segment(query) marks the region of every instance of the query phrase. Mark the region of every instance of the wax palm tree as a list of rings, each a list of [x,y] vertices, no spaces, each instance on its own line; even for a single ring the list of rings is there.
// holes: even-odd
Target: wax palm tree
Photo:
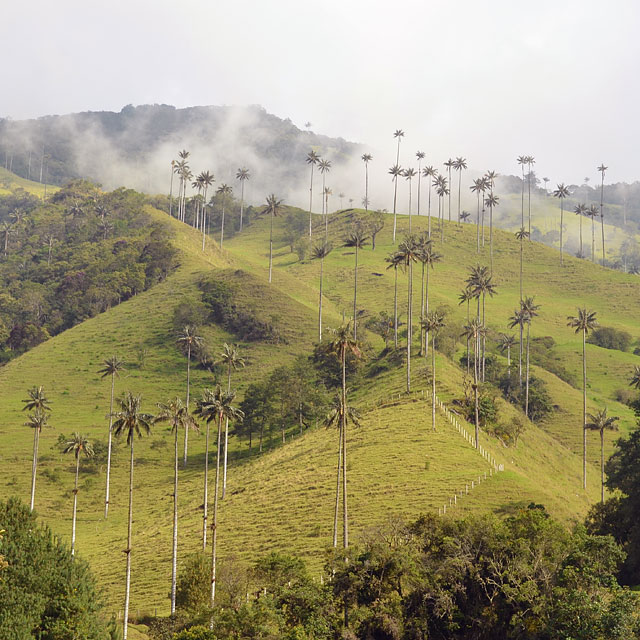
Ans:
[[[553,196],[560,199],[561,207],[560,234],[560,254],[561,264],[563,264],[563,227],[564,205],[564,199],[569,196],[569,191],[564,183],[560,183],[554,191]]]
[[[467,169],[466,159],[462,157],[457,157],[454,162],[453,167],[458,173],[458,214],[457,218],[458,220],[458,224],[460,223],[461,205],[461,179],[463,170]]]
[[[33,411],[25,425],[34,429],[34,446],[32,466],[32,480],[30,506],[30,511],[33,512],[35,497],[36,475],[38,459],[38,455],[39,439],[42,428],[48,426],[48,416],[46,412],[51,410],[50,404],[42,386],[38,386],[28,390],[28,398],[23,401],[24,405],[23,410],[29,411]]]
[[[398,282],[398,276],[397,272],[398,268],[402,266],[403,262],[401,257],[396,252],[392,252],[385,260],[388,264],[387,269],[394,268],[394,347],[397,348],[398,344],[398,294],[397,296],[398,288],[397,286]]]
[[[239,230],[242,231],[243,227],[244,200],[244,190],[245,182],[249,180],[251,176],[249,170],[246,168],[239,168],[236,173],[236,179],[240,181],[241,187],[241,195],[240,218],[240,226]]]
[[[225,207],[227,198],[232,192],[232,187],[228,185],[223,183],[218,188],[215,193],[221,196],[222,204],[221,226],[220,247],[223,247],[224,234],[225,212]]]
[[[428,166],[422,169],[422,175],[427,178],[429,188],[428,195],[428,234],[431,238],[431,196],[432,182],[429,178],[435,180],[438,174],[436,169],[432,166]]]
[[[522,308],[513,311],[513,315],[509,319],[508,324],[509,328],[513,328],[518,327],[519,331],[519,365],[518,369],[519,375],[519,387],[522,388],[522,367],[523,345],[523,340],[524,326],[527,322],[527,315]]]
[[[440,175],[438,179],[439,183],[436,188],[436,192],[439,197],[439,211],[441,211],[440,229],[441,235],[441,242],[444,242],[444,196],[450,196],[450,190],[447,185],[447,179]]]
[[[215,181],[214,175],[207,170],[203,172],[198,176],[203,186],[203,197],[201,211],[201,217],[200,221],[202,233],[202,252],[205,248],[205,244],[207,227],[207,215],[206,211],[207,203],[207,194],[209,187],[211,187]],[[242,219],[242,213],[241,215],[241,221]]]
[[[542,180],[544,183],[545,195],[549,196],[548,188],[548,184],[550,181],[551,180],[547,177],[543,177]]]
[[[313,171],[315,166],[320,162],[321,156],[312,149],[307,155],[306,159],[306,163],[310,166],[310,194],[309,217],[309,236],[312,237],[312,206],[313,184]]]
[[[494,207],[499,206],[499,197],[491,192],[490,192],[489,196],[486,197],[484,201],[486,206],[488,206],[490,210],[490,266],[491,274],[493,271],[493,227],[492,220]]]
[[[521,228],[524,228],[524,201],[525,179],[525,175],[524,171],[525,167],[525,164],[527,164],[528,156],[522,155],[517,157],[517,163],[521,165],[522,176],[521,195]]]
[[[458,297],[459,305],[466,303],[467,308],[466,317],[466,325],[470,325],[470,303],[475,297],[470,287],[466,286],[461,292]],[[469,338],[467,338],[466,345],[467,373],[469,376],[470,368],[470,357]]]
[[[358,282],[357,278],[358,268],[358,251],[368,244],[368,236],[358,227],[345,238],[344,246],[346,247],[355,248],[354,283],[353,321],[353,336],[355,341],[357,338],[357,288]]]
[[[530,377],[529,373],[530,369],[530,328],[532,319],[538,315],[537,311],[539,310],[540,306],[535,304],[534,297],[526,297],[521,303],[521,308],[525,315],[527,327],[526,346],[526,377],[525,390],[525,415],[529,417],[528,411],[529,405],[529,383]]]
[[[582,223],[583,217],[587,209],[586,205],[581,203],[574,207],[574,213],[579,216],[579,236],[580,234],[579,243],[580,248],[579,253],[579,257],[584,259],[583,244],[583,240]]]
[[[170,164],[171,168],[170,190],[169,199],[169,214],[171,218],[172,216],[173,192],[173,180],[176,173],[176,161],[172,159]]]
[[[135,436],[141,437],[150,433],[153,416],[141,410],[141,397],[133,395],[129,390],[124,397],[118,401],[120,406],[118,411],[114,413],[113,431],[116,436],[126,435],[127,443],[130,447],[129,500],[127,546],[125,550],[126,558],[126,577],[123,631],[123,640],[127,640],[130,593],[131,557],[132,547],[133,497],[134,449]]]
[[[365,165],[365,195],[364,199],[365,203],[365,209],[368,214],[368,206],[369,202],[368,193],[368,164],[374,157],[369,153],[364,153],[361,157]]]
[[[171,615],[175,615],[176,597],[178,521],[178,436],[181,429],[192,429],[197,430],[197,425],[180,398],[177,397],[167,403],[158,403],[159,412],[152,422],[168,422],[174,435],[174,478],[173,501],[173,527],[172,550],[172,572],[170,598],[171,602]]]
[[[466,222],[470,219],[471,215],[468,211],[463,210],[460,214],[459,220],[463,221],[461,222]]]
[[[515,237],[519,241],[520,245],[520,302],[522,302],[523,296],[523,241],[529,237],[529,232],[525,230],[522,226],[519,231],[516,232]]]
[[[587,453],[586,430],[587,415],[586,408],[586,385],[587,381],[586,364],[586,337],[589,332],[599,325],[596,317],[596,313],[585,308],[578,308],[578,316],[568,316],[567,318],[569,327],[575,328],[575,333],[582,333],[583,350],[583,449],[583,489],[586,489],[586,469]]]
[[[485,189],[485,184],[483,178],[478,178],[474,180],[470,190],[476,194],[477,200],[477,215],[476,219],[477,233],[476,231],[477,239],[477,251],[479,254],[480,248],[480,200],[484,193]]]
[[[81,453],[86,457],[92,457],[94,454],[93,446],[85,436],[75,432],[68,441],[64,444],[63,453],[73,453],[76,461],[75,474],[75,480],[73,494],[72,537],[71,540],[71,553],[72,559],[75,555],[76,520],[77,512],[77,503],[78,483],[80,459]]]
[[[417,199],[417,215],[420,216],[421,191],[421,185],[422,169],[421,164],[426,155],[423,151],[416,152],[416,157],[418,161],[418,167],[417,174],[418,178]]]
[[[324,426],[329,428],[334,426],[338,428],[339,439],[337,473],[336,494],[334,516],[333,539],[333,547],[336,548],[338,543],[338,524],[340,485],[342,466],[342,436],[343,414],[346,425],[350,422],[357,427],[361,426],[359,421],[361,416],[358,410],[348,405],[343,405],[341,394],[337,394],[326,415],[324,421]]]
[[[324,187],[323,191],[325,202],[325,240],[329,239],[328,238],[328,221],[329,201],[329,197],[334,194],[330,187]]]
[[[472,295],[478,299],[478,306],[477,317],[480,318],[480,298],[482,301],[482,317],[481,319],[483,326],[486,326],[486,295],[492,297],[497,294],[496,286],[488,269],[483,266],[478,265],[472,269],[470,276],[467,279],[467,285],[471,291]],[[485,370],[486,334],[481,345],[481,375],[483,383],[485,378]]]
[[[404,170],[403,175],[409,183],[409,233],[411,233],[412,227],[412,180],[417,174],[415,168],[408,168]]]
[[[200,214],[202,207],[202,192],[204,188],[203,178],[201,174],[195,177],[195,178],[191,184],[192,188],[196,189],[197,195],[193,198],[194,204],[194,209],[193,228],[199,228],[200,220]]]
[[[601,444],[601,503],[604,504],[604,488],[605,484],[604,461],[604,434],[605,430],[618,430],[618,427],[616,423],[620,418],[616,416],[608,416],[606,407],[595,414],[588,414],[588,421],[585,426],[589,430],[599,431]]]
[[[203,397],[198,405],[197,414],[206,420],[208,426],[212,420],[217,420],[217,445],[216,474],[214,496],[213,522],[211,526],[212,532],[212,554],[211,577],[210,607],[213,608],[215,600],[217,570],[217,525],[220,467],[221,435],[223,419],[229,419],[240,423],[244,419],[244,412],[232,405],[236,392],[223,392],[219,384],[214,392],[207,388],[204,392]],[[207,433],[209,428],[207,425]]]
[[[324,260],[332,250],[331,246],[325,243],[313,247],[311,255],[312,259],[319,259],[321,264],[320,271],[319,301],[318,306],[318,334],[319,342],[322,342],[322,303],[323,281],[323,268]]]
[[[603,164],[601,164],[597,169],[601,174],[600,204],[601,231],[602,233],[602,267],[605,263],[605,233],[604,228],[603,205],[603,193],[605,173],[608,167]]]
[[[432,422],[432,430],[436,432],[436,413],[435,409],[436,405],[436,371],[435,348],[437,334],[444,325],[444,316],[436,311],[434,312],[428,313],[423,323],[427,338],[431,335],[432,349]]]
[[[451,173],[452,169],[455,165],[455,160],[450,158],[443,164],[447,168],[448,174],[448,183],[450,186],[452,182]],[[450,191],[449,189],[448,198],[448,219],[451,223],[451,204]],[[444,218],[444,211],[443,216]]]
[[[392,240],[394,244],[396,240],[397,218],[397,183],[398,177],[403,176],[403,170],[400,165],[396,164],[390,168],[388,172],[392,177],[394,184],[393,212],[394,217],[393,232],[393,236]]]
[[[111,465],[112,443],[113,408],[115,379],[125,367],[124,360],[120,359],[117,355],[113,355],[102,362],[102,368],[98,370],[98,374],[104,379],[107,375],[111,377],[111,384],[109,418],[108,444],[106,478],[105,509],[105,520],[108,516],[110,492],[110,473]]]
[[[591,259],[594,264],[595,261],[595,218],[599,215],[599,211],[598,207],[594,203],[585,211],[585,215],[591,218],[592,243],[591,244]]]
[[[318,162],[319,171],[322,175],[322,192],[324,198],[326,183],[326,174],[330,172],[332,164],[330,160],[323,159]],[[325,204],[323,199],[323,215],[328,213],[325,208]]]
[[[412,332],[412,315],[413,285],[413,265],[418,259],[418,246],[413,236],[408,236],[399,245],[396,255],[402,262],[408,274],[407,320],[407,375],[406,382],[407,394],[411,389],[411,354]]]
[[[481,340],[486,336],[486,330],[483,324],[478,317],[471,319],[471,322],[464,326],[463,336],[469,341],[473,341],[474,349],[474,378],[472,387],[474,394],[474,412],[475,434],[475,448],[479,449],[479,360],[480,346]]]
[[[515,336],[511,334],[500,333],[499,338],[499,349],[503,354],[506,350],[507,356],[507,374],[510,379],[511,359],[511,349],[515,346],[516,342]]]
[[[259,215],[269,214],[270,218],[269,257],[269,275],[268,282],[272,283],[272,259],[273,237],[273,219],[280,215],[283,205],[283,200],[278,198],[272,193],[267,197],[266,206],[264,210]]]
[[[245,368],[245,359],[240,356],[237,346],[224,343],[222,352],[220,354],[220,359],[222,364],[227,366],[228,379],[227,392],[231,393],[231,372],[240,368]],[[225,421],[224,456],[223,485],[222,494],[222,499],[224,499],[226,494],[228,456],[229,419],[227,417]]]
[[[393,135],[395,139],[396,137],[397,143],[397,150],[396,165],[399,165],[399,157],[400,143],[405,134],[403,130],[399,129],[397,129]]]
[[[434,269],[435,264],[442,260],[442,255],[436,252],[430,240],[425,243],[420,243],[417,254],[418,258],[423,263],[423,268],[426,272],[426,281],[424,284],[425,303],[423,317],[426,317],[429,313],[429,298],[430,270]],[[428,353],[428,331],[425,331],[425,357]]]
[[[348,511],[347,488],[347,455],[346,422],[347,412],[346,363],[347,354],[350,353],[357,358],[361,357],[361,352],[357,341],[351,337],[350,323],[346,323],[332,332],[332,339],[327,346],[327,352],[337,356],[341,364],[342,383],[341,387],[342,423],[342,463],[343,515],[343,547],[348,549]]]
[[[187,377],[186,400],[186,405],[187,411],[189,411],[190,389],[190,364],[192,351],[203,345],[203,338],[197,334],[197,328],[192,325],[186,325],[177,336],[177,342],[187,348]],[[183,462],[183,467],[187,467],[188,443],[188,429],[185,428]]]
[[[526,160],[528,167],[528,227],[528,231],[531,235],[531,188],[532,170],[532,166],[535,162],[535,158],[532,156],[526,156]]]

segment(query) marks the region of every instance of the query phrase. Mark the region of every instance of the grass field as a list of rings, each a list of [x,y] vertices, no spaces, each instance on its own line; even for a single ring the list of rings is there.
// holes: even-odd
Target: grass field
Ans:
[[[18,189],[22,189],[32,194],[41,198],[45,195],[45,185],[40,183],[22,178],[4,168],[0,167],[0,195],[6,195]],[[50,195],[59,190],[59,187],[51,185],[46,185],[46,196]]]
[[[0,370],[0,458],[4,471],[0,479],[1,494],[29,497],[32,438],[21,409],[28,387],[43,384],[52,403],[51,429],[42,434],[36,498],[37,513],[67,541],[70,533],[73,462],[56,448],[57,434],[80,430],[93,438],[106,439],[109,383],[96,374],[103,359],[116,352],[131,364],[116,384],[117,394],[127,389],[143,394],[143,407],[153,412],[155,403],[185,392],[186,361],[176,348],[172,317],[179,302],[198,295],[197,281],[208,273],[237,285],[240,299],[262,317],[271,318],[288,341],[284,344],[245,343],[239,346],[249,365],[233,379],[241,394],[250,382],[311,349],[316,336],[319,263],[298,260],[280,240],[284,218],[276,219],[273,284],[268,285],[268,220],[261,220],[226,242],[224,252],[211,245],[202,254],[199,234],[162,214],[149,211],[169,224],[181,256],[181,265],[164,283],[34,348]],[[581,392],[546,370],[533,371],[546,381],[557,409],[542,425],[529,424],[516,447],[506,449],[498,440],[483,435],[483,443],[505,471],[483,478],[489,466],[439,412],[436,432],[431,432],[428,393],[429,368],[415,357],[412,396],[392,397],[404,391],[404,371],[397,369],[367,380],[354,392],[354,402],[363,412],[362,428],[350,430],[348,447],[351,527],[355,543],[364,530],[392,516],[410,518],[438,508],[480,476],[480,485],[457,499],[454,512],[487,511],[508,514],[532,501],[545,504],[551,513],[569,525],[580,520],[599,495],[599,435],[589,434],[588,491],[581,490]],[[247,560],[276,549],[304,556],[315,573],[321,570],[325,550],[331,540],[337,435],[315,426],[299,437],[292,429],[287,444],[251,458],[244,455],[248,443],[233,441],[228,494],[220,511],[219,555]],[[580,381],[582,340],[565,325],[580,305],[597,311],[600,322],[639,335],[637,278],[569,257],[560,268],[557,251],[528,241],[525,245],[524,290],[543,306],[532,327],[532,336],[552,336],[566,368]],[[168,613],[172,502],[172,440],[165,426],[158,426],[150,437],[136,442],[132,592],[132,611]],[[77,550],[94,566],[112,612],[122,608],[128,487],[128,458],[123,444],[116,451],[112,482],[112,507],[108,521],[103,520],[104,468],[82,474],[79,498]],[[456,300],[471,266],[489,263],[489,245],[476,254],[475,227],[445,224],[444,244],[436,243],[443,259],[432,272],[430,306],[447,306],[449,324],[462,324],[466,311]],[[589,410],[606,406],[619,417],[623,434],[635,423],[630,409],[614,399],[617,390],[625,387],[637,356],[587,345]],[[338,245],[351,224],[352,211],[332,216],[330,235],[335,248],[325,262],[324,323],[336,327],[352,305],[354,253]],[[487,302],[488,325],[498,331],[505,331],[507,319],[518,305],[519,245],[509,232],[494,230],[494,274],[499,294]],[[200,549],[204,435],[191,437],[188,466],[180,475],[180,556]],[[392,249],[390,216],[373,252],[369,247],[360,253],[358,306],[370,313],[393,308],[393,275],[383,260]],[[438,394],[447,404],[462,395],[464,371],[439,353],[437,360]],[[213,354],[234,338],[218,327],[208,326],[201,331]],[[213,381],[204,371],[193,368],[192,398]],[[519,412],[500,400],[501,419],[509,420]],[[406,276],[399,275],[400,305],[406,305]],[[400,215],[398,241],[408,229],[408,218]],[[416,268],[414,308],[419,309],[419,272]],[[412,218],[413,231],[426,228],[426,218]],[[375,352],[382,348],[381,338],[367,334]],[[618,434],[606,434],[607,454]]]

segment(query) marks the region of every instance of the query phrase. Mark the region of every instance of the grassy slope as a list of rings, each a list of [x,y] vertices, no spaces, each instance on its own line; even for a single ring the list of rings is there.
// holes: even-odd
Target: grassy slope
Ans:
[[[28,180],[20,177],[4,168],[0,167],[0,195],[6,195],[17,189],[23,189],[28,192],[39,197],[43,197],[45,192],[45,185],[38,182]],[[49,195],[58,191],[59,187],[47,185],[47,194]]]
[[[243,283],[246,300],[267,318],[273,316],[289,341],[286,345],[241,345],[250,364],[238,377],[241,390],[252,380],[309,348],[315,335],[318,264],[297,262],[277,243],[273,286],[266,285],[266,220],[226,243],[224,253],[212,249],[201,255],[198,235],[173,220],[175,242],[183,253],[181,267],[165,283],[47,342],[0,370],[0,435],[2,464],[6,470],[0,479],[1,493],[28,496],[32,433],[22,425],[21,402],[29,385],[44,384],[55,406],[51,421],[55,428],[42,435],[37,497],[38,512],[66,539],[70,529],[72,462],[52,448],[59,433],[77,429],[104,439],[109,385],[95,374],[102,359],[116,351],[131,361],[140,346],[149,350],[143,370],[131,366],[116,387],[143,393],[145,408],[184,390],[185,362],[173,345],[171,315],[182,295],[195,295],[197,278],[208,271]],[[437,433],[430,432],[429,404],[423,400],[373,408],[365,413],[362,430],[353,431],[349,449],[350,505],[354,535],[389,514],[399,513],[410,517],[448,502],[452,494],[489,469],[484,461],[439,414]],[[331,532],[336,437],[322,429],[314,429],[284,447],[231,469],[230,492],[220,514],[220,554],[248,557],[277,548],[306,555],[318,569]],[[495,440],[486,444],[506,470],[463,498],[458,509],[509,511],[532,500],[546,503],[553,513],[569,522],[581,517],[598,494],[596,467],[591,466],[587,497],[580,490],[580,392],[545,373],[561,410],[542,427],[530,426],[515,449],[504,450]],[[570,258],[560,272],[554,252],[534,243],[527,247],[526,289],[545,305],[533,329],[533,335],[553,335],[576,373],[580,367],[580,343],[566,326],[565,318],[580,303],[597,309],[603,322],[634,332],[637,325],[632,276],[606,271]],[[151,437],[137,443],[132,608],[167,610],[170,551],[172,449],[166,429],[159,426]],[[121,606],[128,474],[127,455],[122,447],[114,460],[112,512],[107,523],[102,518],[104,473],[84,476],[79,497],[78,550],[92,562],[114,610]],[[433,274],[433,304],[448,304],[457,320],[463,317],[456,299],[469,266],[477,260],[474,248],[475,230],[447,227],[443,262]],[[589,402],[593,408],[607,402],[613,413],[624,417],[623,429],[632,423],[627,409],[609,399],[614,389],[624,385],[633,357],[588,346],[590,377]],[[181,475],[181,555],[200,548],[203,436],[192,436],[189,466]],[[393,280],[381,260],[391,249],[390,231],[382,231],[376,251],[361,252],[360,306],[372,310],[391,309]],[[497,233],[495,268],[500,294],[488,303],[489,323],[499,328],[517,303],[518,248],[510,234]],[[335,250],[326,261],[326,323],[335,326],[342,310],[350,307],[353,255],[346,249]],[[359,393],[355,403],[366,409],[373,401],[403,389],[403,371],[394,371],[369,382]],[[462,371],[444,358],[438,357],[439,394],[446,400],[460,394]],[[215,353],[228,334],[210,327],[203,334]],[[414,388],[426,388],[426,369],[416,362]],[[210,381],[201,371],[193,370],[194,395]],[[590,460],[597,460],[596,435],[590,438]],[[345,230],[346,221],[334,223],[336,239]],[[504,405],[504,415],[515,415],[515,409]]]

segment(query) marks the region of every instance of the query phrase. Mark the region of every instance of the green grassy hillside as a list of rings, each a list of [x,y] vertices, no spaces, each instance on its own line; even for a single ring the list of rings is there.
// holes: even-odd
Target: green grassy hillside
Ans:
[[[4,168],[0,167],[0,195],[5,195],[15,191],[17,189],[22,189],[30,193],[39,197],[43,197],[45,193],[45,185],[38,182],[33,181],[20,177]],[[59,186],[47,185],[46,190],[48,196],[59,190]]]
[[[226,242],[224,252],[212,245],[203,254],[198,233],[158,212],[149,212],[170,224],[182,264],[164,283],[36,347],[0,370],[0,458],[5,472],[0,477],[1,494],[29,497],[32,434],[20,409],[28,387],[43,384],[53,404],[52,429],[42,434],[36,500],[37,512],[66,540],[70,535],[73,462],[56,448],[57,434],[78,430],[98,439],[106,440],[109,384],[97,375],[102,359],[117,352],[131,364],[116,384],[117,393],[127,389],[142,394],[145,410],[185,391],[186,362],[175,346],[173,311],[182,301],[199,296],[198,281],[206,274],[235,284],[239,300],[276,324],[287,341],[280,344],[244,343],[239,346],[248,364],[235,378],[241,395],[250,382],[263,378],[275,367],[311,350],[316,334],[319,263],[299,260],[278,239],[283,229],[283,218],[276,219],[273,284],[268,285],[268,220],[261,220]],[[353,399],[363,412],[362,428],[351,430],[348,444],[351,524],[355,541],[366,528],[394,515],[409,517],[447,505],[455,493],[464,491],[453,510],[510,512],[533,501],[544,503],[553,514],[569,524],[580,520],[599,495],[599,438],[589,434],[588,492],[581,491],[581,392],[546,370],[533,371],[546,381],[556,407],[552,415],[540,425],[529,424],[516,447],[506,449],[498,440],[483,435],[483,444],[505,471],[493,475],[488,464],[439,412],[436,433],[430,427],[429,381],[428,366],[415,357],[412,397],[404,396],[404,372],[398,368],[362,382]],[[324,549],[331,541],[337,435],[318,426],[259,456],[232,458],[227,497],[221,507],[219,531],[220,555],[248,560],[273,549],[304,555],[316,572],[322,567]],[[580,381],[582,341],[566,325],[566,317],[583,305],[596,310],[601,323],[638,334],[636,278],[569,257],[561,269],[556,252],[536,243],[525,244],[525,291],[543,306],[532,327],[532,336],[552,336],[565,367]],[[136,442],[136,458],[132,593],[132,611],[167,612],[170,570],[172,467],[172,441],[165,426],[157,426],[151,436]],[[77,552],[89,559],[104,588],[112,612],[122,607],[127,509],[128,457],[122,444],[114,457],[111,516],[103,521],[104,468],[83,474],[79,496]],[[456,301],[471,265],[488,262],[488,245],[477,255],[474,228],[446,224],[444,245],[437,245],[444,258],[432,274],[431,306],[448,306],[450,324],[463,322],[465,311]],[[632,411],[615,400],[615,391],[626,387],[636,356],[587,345],[590,411],[607,405],[611,414],[620,415],[623,434],[633,425]],[[325,261],[325,324],[334,327],[351,308],[354,252],[337,246],[352,222],[352,211],[332,216],[331,234],[335,249]],[[180,472],[180,557],[200,548],[204,435],[192,436],[187,469]],[[519,246],[510,233],[495,231],[494,272],[499,294],[487,303],[488,325],[501,332],[518,301]],[[360,252],[359,307],[370,313],[393,308],[393,273],[385,270],[384,258],[392,249],[390,216],[375,249]],[[437,360],[438,394],[447,404],[462,396],[464,371],[439,353]],[[201,330],[213,354],[234,337],[219,327],[209,326]],[[192,398],[213,381],[210,375],[194,367]],[[519,412],[500,399],[501,418],[508,421]],[[406,302],[406,276],[399,275],[401,309]],[[381,338],[368,334],[374,355],[382,348]],[[246,451],[247,442],[232,440],[232,452]],[[407,217],[400,217],[398,240],[408,228]],[[426,219],[413,218],[414,230],[426,227]],[[480,477],[483,481],[467,495],[466,486]],[[617,435],[607,434],[607,453]],[[419,308],[419,290],[416,277],[415,308]]]

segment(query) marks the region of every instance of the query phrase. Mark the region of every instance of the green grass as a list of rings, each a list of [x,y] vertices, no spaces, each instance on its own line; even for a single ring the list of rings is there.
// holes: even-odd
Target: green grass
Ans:
[[[0,195],[6,195],[13,192],[18,189],[22,189],[41,198],[45,195],[45,185],[40,183],[22,178],[4,168],[0,167]],[[59,190],[59,186],[47,185],[46,190],[48,196]]]
[[[54,447],[58,434],[78,430],[105,440],[110,385],[96,374],[103,359],[116,352],[132,363],[140,348],[148,350],[144,369],[132,364],[116,383],[117,394],[126,389],[142,394],[145,409],[185,391],[186,362],[176,349],[171,319],[176,305],[186,297],[198,296],[197,281],[208,274],[238,285],[240,302],[279,327],[287,344],[240,344],[248,365],[233,378],[241,394],[251,381],[264,378],[273,368],[311,350],[316,334],[319,263],[298,261],[277,239],[284,222],[277,219],[273,284],[268,285],[268,220],[262,220],[227,241],[223,253],[212,245],[203,255],[198,234],[181,224],[161,216],[172,228],[175,245],[181,250],[181,265],[164,283],[46,342],[0,369],[0,458],[4,471],[0,479],[0,493],[29,497],[32,433],[23,424],[22,402],[30,385],[43,384],[53,404],[52,429],[42,434],[36,500],[37,513],[68,541],[70,530],[73,462]],[[431,431],[428,395],[428,368],[416,356],[413,377],[414,396],[390,402],[390,396],[404,391],[404,373],[400,368],[363,382],[353,400],[363,411],[362,429],[350,429],[348,449],[349,503],[353,542],[386,517],[412,518],[448,504],[453,495],[490,470],[486,462],[439,413],[436,433]],[[331,542],[337,449],[336,433],[315,426],[300,437],[290,432],[287,444],[246,460],[247,442],[234,442],[228,495],[221,507],[219,535],[221,557],[235,556],[247,560],[276,549],[303,555],[315,572],[321,569],[326,546]],[[492,510],[505,515],[533,501],[544,503],[553,514],[569,524],[579,521],[599,495],[599,438],[589,434],[589,491],[581,491],[581,390],[571,387],[552,374],[534,369],[547,383],[557,409],[542,425],[530,424],[515,448],[506,449],[499,441],[483,436],[484,445],[505,469],[458,499],[454,513]],[[532,336],[552,335],[567,367],[581,380],[581,340],[566,325],[566,317],[584,305],[597,311],[601,323],[639,335],[635,277],[612,271],[569,257],[561,269],[556,251],[535,243],[525,243],[525,291],[543,305],[532,327]],[[149,437],[136,442],[136,460],[131,611],[168,613],[171,538],[172,442],[164,424]],[[109,521],[103,521],[104,468],[80,478],[77,550],[92,563],[113,612],[122,607],[128,488],[128,457],[123,444],[115,456]],[[444,246],[436,243],[444,258],[432,273],[431,307],[446,305],[450,310],[448,322],[461,324],[466,311],[456,301],[471,265],[488,262],[488,246],[477,256],[474,227],[446,225]],[[623,434],[634,424],[630,410],[614,400],[615,390],[625,387],[636,356],[587,346],[590,410],[607,405],[611,414],[620,415]],[[337,245],[350,224],[349,213],[333,218],[330,231],[336,248],[325,261],[325,324],[335,327],[352,306],[353,252]],[[180,478],[180,557],[200,548],[204,435],[190,438],[189,465]],[[487,302],[488,325],[500,332],[518,302],[519,247],[511,233],[495,231],[494,272],[499,294]],[[385,270],[384,256],[391,251],[391,216],[373,251],[369,248],[360,253],[359,307],[371,312],[393,309],[393,273]],[[462,396],[464,371],[438,354],[438,395],[447,402]],[[202,332],[214,355],[232,337],[218,327],[205,327]],[[208,374],[194,367],[192,398],[213,382]],[[500,400],[501,419],[508,420],[519,412]],[[406,277],[400,274],[400,305],[406,302]],[[416,268],[414,308],[419,309],[419,272]],[[408,227],[407,217],[399,217],[399,240]],[[381,339],[368,334],[375,352],[382,348]],[[426,227],[426,219],[413,218],[414,229]],[[617,435],[607,434],[607,454]]]

